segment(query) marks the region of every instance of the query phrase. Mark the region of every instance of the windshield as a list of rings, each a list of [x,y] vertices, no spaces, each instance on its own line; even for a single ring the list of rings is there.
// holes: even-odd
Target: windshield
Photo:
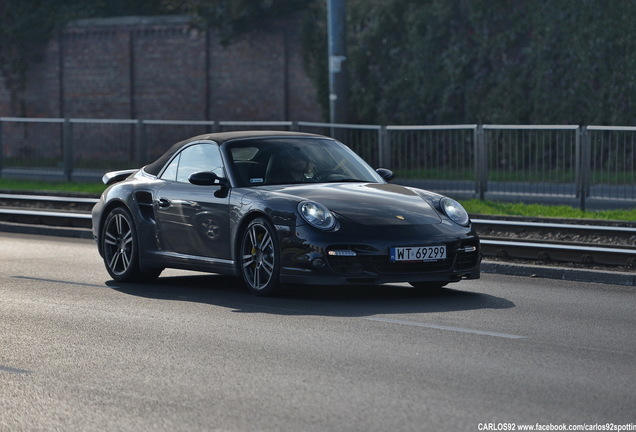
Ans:
[[[308,137],[282,137],[261,139],[239,140],[227,144],[224,150],[231,161],[230,164],[239,187],[281,184],[332,182],[361,182],[384,183],[383,179],[367,164],[346,146],[334,140]]]

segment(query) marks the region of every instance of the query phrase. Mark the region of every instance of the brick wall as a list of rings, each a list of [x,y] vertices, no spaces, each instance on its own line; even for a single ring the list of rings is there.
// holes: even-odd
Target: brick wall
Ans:
[[[16,113],[10,103],[9,93],[0,81],[0,116],[163,119],[170,120],[289,120],[322,121],[314,87],[302,69],[301,50],[296,23],[292,21],[278,22],[249,34],[227,47],[222,46],[215,35],[191,29],[187,17],[162,17],[152,18],[130,17],[75,21],[47,45],[43,59],[39,63],[31,65],[25,95],[25,113]]]

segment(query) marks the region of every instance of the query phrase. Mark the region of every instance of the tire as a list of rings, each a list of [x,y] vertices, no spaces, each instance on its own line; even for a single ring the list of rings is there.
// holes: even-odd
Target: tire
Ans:
[[[100,240],[104,262],[107,270],[110,275],[115,281],[122,282],[147,281],[156,279],[163,269],[155,269],[147,271],[141,271],[139,264],[139,244],[135,225],[131,213],[125,208],[121,207],[117,207],[110,212],[105,221]]]
[[[276,294],[280,288],[279,278],[280,272],[280,251],[276,232],[272,224],[264,218],[255,218],[242,233],[239,254],[240,271],[244,282],[251,293],[261,296],[271,296]]]
[[[437,291],[448,285],[448,282],[409,282],[410,285],[415,288],[419,290]]]

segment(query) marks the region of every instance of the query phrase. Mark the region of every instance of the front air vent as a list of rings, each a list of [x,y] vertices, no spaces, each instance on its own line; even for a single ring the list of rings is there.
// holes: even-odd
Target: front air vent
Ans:
[[[135,200],[137,203],[142,216],[146,219],[154,221],[155,219],[153,204],[152,196],[151,192],[139,191],[135,193]]]

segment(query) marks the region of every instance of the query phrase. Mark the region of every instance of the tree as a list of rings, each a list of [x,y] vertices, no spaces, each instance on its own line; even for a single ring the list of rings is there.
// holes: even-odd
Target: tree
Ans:
[[[226,44],[252,29],[273,19],[288,15],[298,11],[307,9],[315,0],[164,0],[164,9],[180,13],[186,13],[193,16],[197,25],[204,29],[214,29],[218,32],[222,42]]]
[[[348,0],[348,40],[351,117],[354,122],[390,124],[499,123],[524,124],[633,124],[635,120],[636,85],[633,72],[636,64],[636,4],[619,0],[532,0],[523,2],[508,0]],[[306,49],[312,77],[324,54],[321,38],[311,40]],[[322,24],[311,24],[318,32],[322,32]],[[315,79],[319,86],[325,86],[322,81]]]

